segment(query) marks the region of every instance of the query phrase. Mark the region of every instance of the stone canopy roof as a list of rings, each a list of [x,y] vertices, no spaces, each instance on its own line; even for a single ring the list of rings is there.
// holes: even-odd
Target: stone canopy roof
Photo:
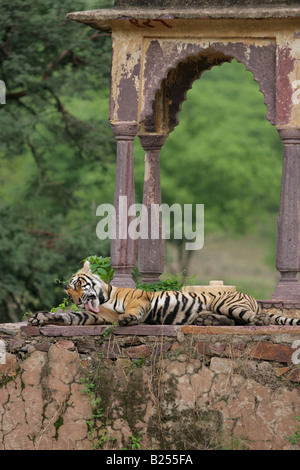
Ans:
[[[96,29],[107,30],[111,30],[112,21],[126,19],[137,20],[160,19],[194,19],[247,18],[252,19],[275,18],[285,18],[300,17],[300,4],[299,0],[288,0],[284,1],[276,0],[174,0],[116,0],[114,8],[82,11],[69,13],[66,17],[71,20],[86,24]]]

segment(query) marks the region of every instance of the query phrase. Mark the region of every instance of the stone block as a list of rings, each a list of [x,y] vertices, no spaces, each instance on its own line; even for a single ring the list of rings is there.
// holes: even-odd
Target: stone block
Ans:
[[[256,344],[249,354],[251,358],[258,359],[274,361],[282,362],[287,363],[291,362],[292,358],[293,350],[290,345],[264,342],[261,342]]]
[[[101,355],[102,353],[103,358],[115,358],[122,357],[123,355],[122,351],[118,343],[114,342],[108,342],[101,345],[100,350]]]
[[[186,286],[182,287],[182,292],[185,293],[190,293],[190,292],[198,294],[201,293],[210,292],[215,294],[220,293],[225,293],[236,292],[236,287],[234,286],[228,285],[224,285],[224,282],[220,280],[210,280],[209,285],[197,286]]]
[[[211,359],[210,370],[217,373],[231,373],[233,369],[233,364],[231,360],[229,359],[225,359],[217,357],[214,357]]]
[[[216,355],[222,355],[226,349],[226,344],[218,342],[210,344],[210,350],[211,354]]]
[[[218,342],[212,343],[208,341],[195,341],[195,348],[199,354],[209,355],[214,356],[239,357],[242,355],[245,347],[245,345],[237,344],[229,345],[225,343]]]
[[[18,362],[16,356],[8,352],[6,352],[5,355],[5,360],[4,364],[0,364],[0,373],[11,376],[15,375],[18,367]]]
[[[94,343],[85,341],[77,341],[76,344],[77,349],[79,353],[89,354],[95,351],[96,351],[96,347]]]
[[[296,383],[300,383],[300,370],[299,368],[289,371],[285,376],[285,378],[290,381]]]
[[[60,349],[66,349],[72,351],[75,349],[75,345],[74,345],[73,341],[69,340],[58,340],[56,343],[56,347],[58,347]]]
[[[146,357],[150,355],[151,353],[151,349],[145,345],[139,345],[141,346],[137,346],[131,347],[126,349],[125,353],[127,357],[136,359]]]
[[[42,342],[36,344],[34,347],[36,350],[44,352],[48,352],[48,351],[50,347],[51,343],[46,341],[42,341]]]
[[[24,343],[25,342],[18,338],[13,338],[15,339],[11,340],[8,346],[8,350],[11,351],[16,351],[20,349],[24,344]]]
[[[161,343],[156,344],[154,350],[154,354],[156,355],[160,355],[165,353],[171,348],[171,344],[170,343],[162,342],[163,343],[159,342]]]
[[[205,341],[199,341],[195,342],[195,348],[198,353],[201,354],[205,355],[210,353],[210,346],[209,342]]]
[[[40,332],[39,327],[33,326],[21,326],[20,328],[21,332],[25,333],[28,336],[39,336],[40,334]]]
[[[44,352],[35,350],[26,360],[22,362],[22,379],[25,386],[37,386],[40,382],[43,368],[46,363],[47,359],[47,354]]]
[[[274,369],[277,376],[279,377],[283,375],[290,370],[290,367],[278,367]]]

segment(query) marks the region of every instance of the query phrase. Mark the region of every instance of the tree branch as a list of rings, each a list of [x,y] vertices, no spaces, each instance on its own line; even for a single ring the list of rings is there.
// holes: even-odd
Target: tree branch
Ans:
[[[7,92],[6,97],[10,99],[13,99],[17,100],[25,96],[27,96],[27,90],[21,90],[23,91],[8,93]]]
[[[37,193],[38,193],[42,184],[42,181],[44,177],[45,172],[42,166],[42,164],[40,156],[36,150],[34,146],[30,140],[28,136],[26,139],[27,144],[31,151],[33,157],[36,163],[38,170],[38,177],[39,187],[37,191]]]
[[[45,81],[49,75],[50,71],[56,63],[59,63],[67,54],[71,52],[71,48],[68,48],[66,49],[60,53],[56,60],[53,61],[49,63],[46,67],[46,69],[42,76],[42,81]]]

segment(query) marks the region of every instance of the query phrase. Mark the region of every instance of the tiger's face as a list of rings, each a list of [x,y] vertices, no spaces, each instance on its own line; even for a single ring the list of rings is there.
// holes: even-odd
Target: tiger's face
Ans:
[[[76,274],[71,278],[69,285],[65,286],[65,290],[72,302],[76,304],[78,308],[93,312],[94,313],[99,313],[100,309],[100,302],[103,298],[102,289],[102,282],[99,276],[93,274],[90,268],[90,264],[86,261],[83,268]]]

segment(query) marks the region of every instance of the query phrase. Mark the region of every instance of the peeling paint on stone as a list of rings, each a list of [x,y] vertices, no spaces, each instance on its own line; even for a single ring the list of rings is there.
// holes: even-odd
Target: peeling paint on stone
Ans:
[[[293,91],[289,76],[294,69],[295,59],[291,55],[291,49],[287,46],[282,47],[278,47],[277,52],[277,70],[276,93],[277,98],[276,103],[276,121],[277,125],[284,125],[289,123],[291,117],[292,103],[292,95]]]

